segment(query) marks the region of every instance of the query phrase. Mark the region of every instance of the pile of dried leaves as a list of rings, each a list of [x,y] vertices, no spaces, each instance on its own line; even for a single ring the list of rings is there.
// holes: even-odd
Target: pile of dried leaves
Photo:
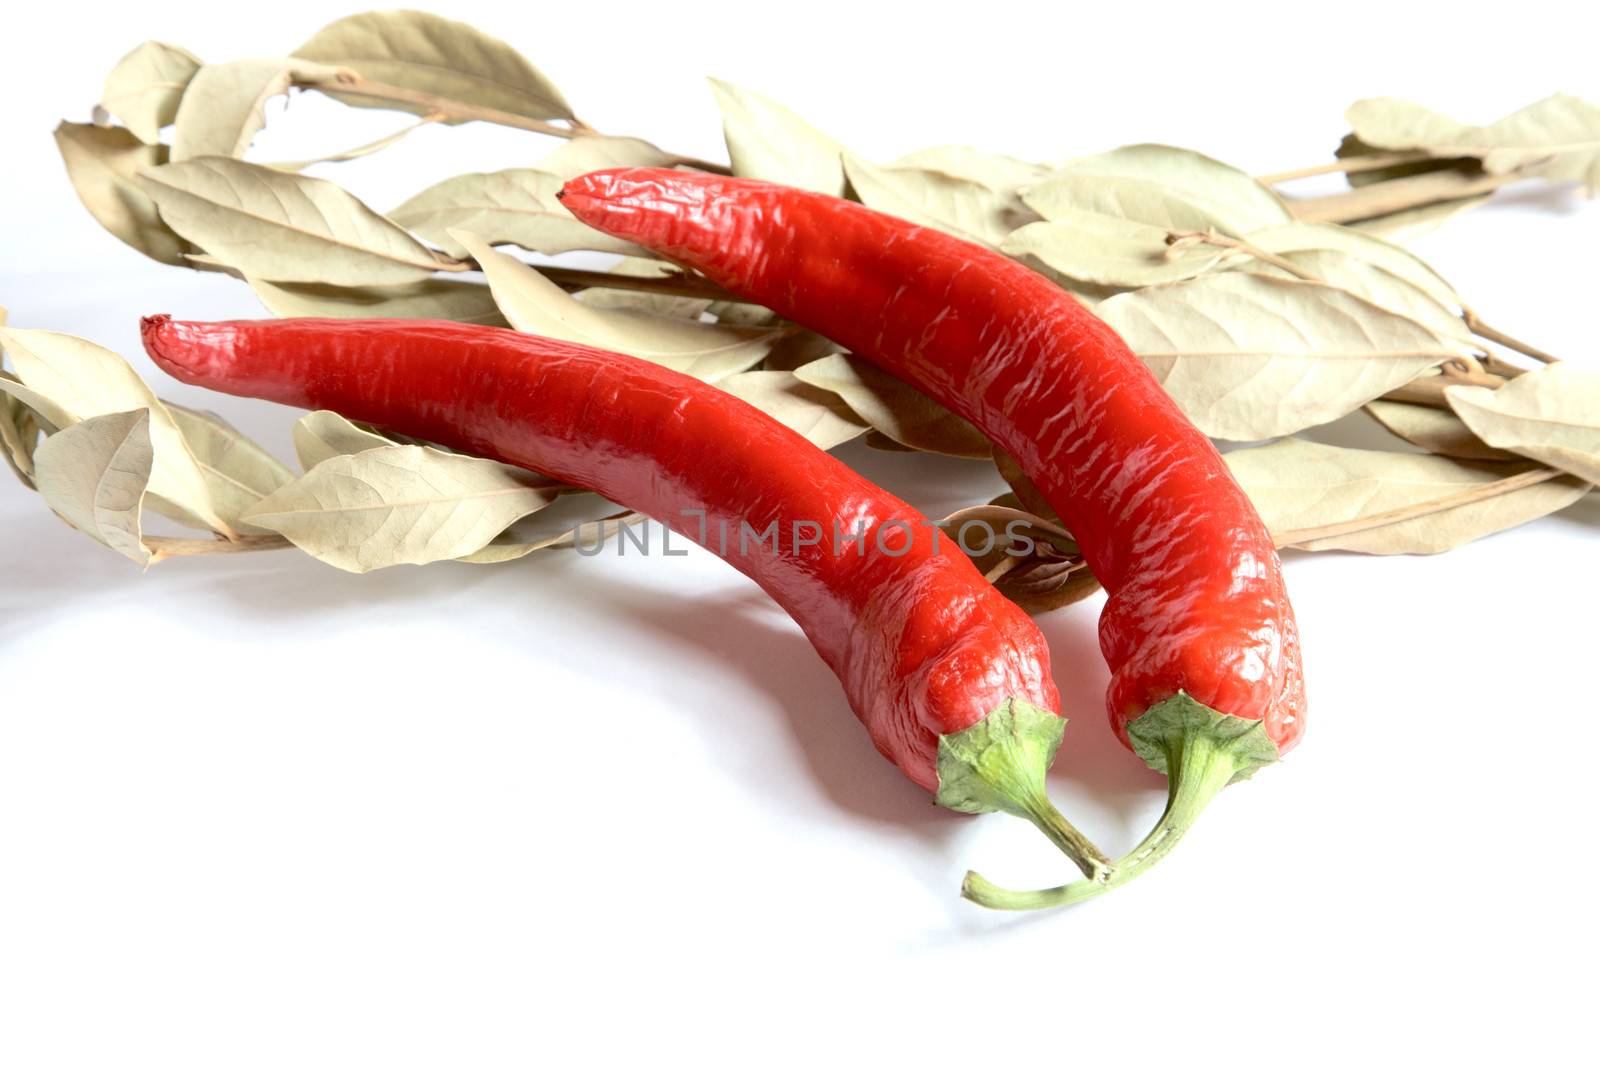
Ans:
[[[604,136],[580,120],[556,88],[509,45],[437,16],[401,11],[341,18],[283,59],[206,63],[177,46],[149,42],[111,71],[92,123],[62,123],[55,137],[82,203],[116,237],[159,262],[235,275],[276,315],[426,317],[494,324],[630,353],[720,385],[830,449],[862,434],[879,446],[990,461],[989,444],[966,422],[834,345],[575,221],[553,197],[565,179],[607,165],[683,166],[758,177],[844,196],[1017,257],[1076,295],[1123,334],[1202,430],[1224,442],[1271,442],[1229,452],[1229,463],[1283,546],[1374,553],[1434,553],[1569,506],[1600,482],[1600,373],[1566,365],[1484,324],[1443,277],[1397,243],[1483,203],[1498,186],[1530,178],[1600,187],[1600,107],[1556,95],[1485,127],[1468,126],[1400,100],[1361,100],[1347,113],[1352,130],[1330,164],[1258,179],[1192,150],[1144,143],[1050,165],[952,147],[929,148],[884,165],[864,159],[763,96],[715,81],[731,166],[690,159],[635,138]],[[10,372],[0,372],[0,446],[19,477],[70,524],[141,564],[176,555],[294,546],[348,571],[448,559],[499,563],[571,541],[576,517],[608,516],[597,537],[632,519],[605,503],[497,463],[375,433],[324,411],[307,415],[294,429],[298,474],[216,417],[161,402],[118,355],[84,340],[42,330],[0,330]],[[419,117],[390,136],[327,161],[377,153],[424,123],[492,122],[563,141],[537,167],[455,176],[380,214],[334,183],[300,173],[310,162],[246,162],[268,99],[298,88]],[[1092,590],[1067,534],[1015,470],[999,465],[1016,492],[951,518],[1003,527],[1021,511],[1032,521],[1034,554],[980,560],[1004,590],[1036,610]],[[1395,436],[1395,450],[1338,448],[1293,436],[1362,409]],[[548,258],[579,251],[620,255],[608,272],[524,261],[493,246],[513,246]],[[1327,172],[1347,175],[1349,191],[1310,199],[1284,197],[1273,186]],[[144,506],[207,534],[177,539],[141,534]]]

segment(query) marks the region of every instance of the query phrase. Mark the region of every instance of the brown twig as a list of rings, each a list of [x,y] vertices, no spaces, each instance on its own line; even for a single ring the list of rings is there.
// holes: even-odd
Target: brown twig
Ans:
[[[155,563],[173,557],[247,552],[278,549],[291,547],[291,542],[278,534],[266,535],[242,535],[233,541],[219,538],[195,539],[155,536],[148,536],[143,539],[146,546],[152,553],[151,563]]]
[[[1322,278],[1283,257],[1260,248],[1243,239],[1227,237],[1211,229],[1206,231],[1169,231],[1166,240],[1170,251],[1175,252],[1188,245],[1199,243],[1239,251],[1288,273],[1297,279],[1313,282],[1324,282]]]
[[[1496,329],[1486,323],[1470,307],[1462,306],[1462,317],[1470,330],[1476,335],[1547,364],[1559,362],[1557,358]]]
[[[1259,176],[1255,179],[1265,185],[1280,184],[1311,177],[1334,173],[1356,173],[1426,161],[1435,157],[1420,151],[1353,156],[1334,160],[1323,164]]]
[[[1291,214],[1297,221],[1345,223],[1377,217],[1441,202],[1484,194],[1527,176],[1520,170],[1490,175],[1465,175],[1453,170],[1426,173],[1375,183],[1345,192],[1321,197],[1285,200]]]

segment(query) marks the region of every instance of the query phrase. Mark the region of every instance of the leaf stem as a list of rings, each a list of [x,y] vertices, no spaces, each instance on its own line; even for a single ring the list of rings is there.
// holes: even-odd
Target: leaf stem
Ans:
[[[1258,176],[1256,181],[1268,185],[1280,184],[1330,173],[1356,173],[1425,161],[1434,157],[1423,151],[1409,151],[1348,157],[1313,166]]]
[[[1279,549],[1383,527],[1476,503],[1545,482],[1561,476],[1563,471],[1547,468],[1537,468],[1458,492],[1415,504],[1343,522],[1275,533],[1274,542]]]
[[[278,549],[291,547],[291,543],[281,535],[241,535],[235,541],[218,538],[195,539],[155,536],[148,536],[143,539],[146,546],[152,553],[151,562],[155,563],[173,557],[246,552]]]
[[[1557,358],[1491,326],[1483,321],[1472,308],[1462,305],[1462,317],[1468,327],[1474,334],[1544,363],[1549,364],[1560,362]]]
[[[1349,223],[1442,202],[1484,194],[1527,176],[1520,170],[1488,175],[1465,175],[1453,170],[1430,172],[1376,183],[1341,193],[1312,198],[1289,198],[1285,202],[1296,221]]]
[[[1236,250],[1284,271],[1294,277],[1304,281],[1323,283],[1324,279],[1283,257],[1254,245],[1246,240],[1224,236],[1212,228],[1206,231],[1169,231],[1165,241],[1174,251],[1184,245],[1200,243]]]

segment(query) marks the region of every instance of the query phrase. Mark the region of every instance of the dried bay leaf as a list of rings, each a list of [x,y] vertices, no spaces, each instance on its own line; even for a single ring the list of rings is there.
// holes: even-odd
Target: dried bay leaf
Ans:
[[[807,330],[797,329],[782,336],[774,345],[761,365],[762,370],[794,371],[808,364],[843,351],[842,346],[820,334]]]
[[[166,407],[199,465],[217,512],[237,530],[243,526],[243,532],[257,532],[241,522],[243,513],[260,500],[294,479],[293,471],[216,414],[193,410],[169,403]]]
[[[1482,348],[1464,321],[1432,296],[1407,280],[1350,253],[1331,249],[1314,248],[1278,253],[1280,258],[1323,283],[1343,290],[1389,311],[1417,322],[1442,339],[1452,342],[1463,355],[1476,353]],[[1278,265],[1252,260],[1250,269],[1275,276],[1282,269]],[[1284,271],[1284,276],[1295,277],[1299,275]]]
[[[296,454],[304,470],[309,471],[325,460],[341,455],[351,455],[377,448],[394,447],[394,441],[377,433],[363,429],[333,411],[320,410],[309,413],[298,420],[292,430],[292,439]]]
[[[205,156],[242,157],[256,134],[265,126],[264,108],[269,98],[286,93],[296,77],[334,77],[337,69],[294,59],[263,59],[204,65],[192,76],[175,116],[171,161],[178,162]]]
[[[1050,172],[1047,167],[1006,156],[987,153],[967,146],[947,145],[920,150],[901,157],[888,166],[894,169],[907,168],[915,170],[934,171],[981,184],[997,192],[1014,192],[1023,186],[1037,182]]]
[[[394,445],[326,459],[256,504],[244,516],[250,523],[279,533],[311,555],[341,569],[358,573],[399,564],[421,564],[468,555],[481,549],[512,522],[547,505],[556,492],[502,464],[413,445]]]
[[[725,136],[734,175],[770,181],[836,196],[846,196],[847,181],[842,162],[843,146],[804,121],[797,114],[756,92],[714,78],[708,80],[723,118]]]
[[[1559,363],[1522,374],[1496,390],[1475,386],[1453,386],[1445,389],[1445,396],[1455,414],[1487,444],[1524,455],[1593,483],[1600,483],[1600,371]]]
[[[1196,245],[1175,251],[1167,246],[1168,228],[1094,212],[1057,206],[1054,220],[1026,225],[1009,234],[999,247],[1007,255],[1032,258],[1071,280],[1093,286],[1136,288],[1195,277],[1224,262],[1244,262],[1249,258],[1211,245]]]
[[[1409,241],[1435,230],[1454,217],[1487,203],[1492,193],[1447,200],[1351,222],[1345,227],[1393,242]]]
[[[0,445],[8,464],[24,486],[35,489],[33,457],[41,430],[30,409],[7,393],[0,393]]]
[[[927,227],[997,250],[1010,232],[1034,216],[1012,193],[1001,193],[975,181],[932,170],[880,167],[847,152],[842,159],[848,179],[863,205]]]
[[[626,353],[712,383],[752,367],[764,357],[782,331],[755,330],[717,325],[626,309],[609,309],[587,306],[519,260],[490,248],[478,236],[459,230],[453,234],[482,266],[499,307],[514,327],[520,331]]]
[[[1444,457],[1336,447],[1295,438],[1260,447],[1230,451],[1224,459],[1276,537],[1373,516],[1483,488],[1514,474],[1516,468],[1473,466]],[[1293,546],[1309,551],[1340,550],[1372,554],[1433,554],[1555,512],[1581,498],[1590,487],[1575,478],[1558,478],[1430,514],[1358,532],[1294,541]]]
[[[148,433],[155,452],[149,487],[153,507],[177,521],[226,534],[232,530],[214,508],[204,476],[170,413],[120,356],[87,340],[49,331],[2,328],[0,338],[22,384],[48,398],[73,423],[92,417],[143,408],[150,409]]]
[[[1111,297],[1094,310],[1134,348],[1203,433],[1222,439],[1246,441],[1282,436],[1337,419],[1455,355],[1455,345],[1414,322],[1331,286],[1240,272],[1225,272]]]
[[[107,76],[100,101],[101,108],[119,120],[141,141],[154,145],[159,139],[161,129],[174,121],[186,87],[203,62],[183,48],[157,41],[147,41],[124,56]]]
[[[1490,447],[1477,437],[1465,423],[1451,411],[1423,405],[1376,399],[1364,406],[1364,411],[1387,430],[1403,440],[1435,454],[1459,459],[1492,462],[1512,461],[1519,458],[1515,454]]]
[[[605,309],[627,309],[697,320],[709,309],[713,301],[706,298],[596,286],[576,292],[573,297],[589,307]],[[665,278],[683,275],[675,265],[658,260],[627,256],[609,268],[608,273],[626,277],[647,278]]]
[[[149,408],[92,416],[54,434],[40,444],[35,455],[37,486],[46,503],[71,525],[110,548],[144,566],[151,562],[151,554],[141,539],[141,506],[151,474],[154,455],[149,430]]]
[[[1249,243],[1266,251],[1279,254],[1307,251],[1325,250],[1346,253],[1400,278],[1426,293],[1453,314],[1461,311],[1461,300],[1449,283],[1417,256],[1373,234],[1337,224],[1294,222],[1249,234]]]
[[[98,223],[119,240],[157,261],[181,265],[190,246],[161,219],[155,203],[134,181],[141,169],[159,166],[167,161],[167,146],[143,143],[127,129],[62,122],[53,133],[77,196]]]
[[[484,108],[490,108],[538,120],[573,118],[573,112],[554,85],[509,45],[466,24],[419,11],[380,11],[348,16],[326,26],[293,53],[297,57],[351,69],[365,79]],[[381,99],[350,92],[329,93],[351,106],[397,109],[425,115],[432,109],[426,104]]]
[[[802,382],[838,395],[861,420],[895,441],[910,448],[970,459],[988,459],[992,453],[990,443],[972,424],[895,377],[863,361],[843,355],[833,355],[805,365],[793,372]]]
[[[820,449],[829,450],[866,433],[868,427],[837,394],[804,382],[789,370],[758,370],[735,374],[718,383],[719,387],[751,405],[802,436]]]
[[[1093,210],[1158,225],[1196,218],[1205,220],[1199,225],[1170,225],[1175,229],[1204,229],[1211,226],[1234,235],[1291,221],[1287,208],[1272,191],[1244,172],[1195,151],[1160,144],[1137,144],[1063,163],[1048,179],[1024,192],[1024,199],[1048,219],[1052,207],[1059,204]]]
[[[469,230],[492,244],[514,244],[531,251],[549,255],[578,250],[641,255],[639,246],[604,234],[577,220],[555,197],[564,183],[560,176],[531,169],[515,169],[496,172],[458,175],[425,189],[389,213],[390,219],[457,257],[466,255],[466,249],[449,234],[454,228]]]
[[[536,169],[566,181],[597,170],[619,167],[669,167],[681,159],[639,138],[586,135],[567,140],[538,162]]]
[[[173,229],[245,275],[283,282],[318,282],[339,285],[392,285],[418,281],[445,267],[425,246],[334,183],[222,157],[209,157],[142,170],[138,185],[156,201],[162,217]]]
[[[507,325],[487,285],[470,281],[433,278],[396,286],[347,287],[318,283],[279,283],[256,278],[246,278],[257,297],[275,317],[381,318],[438,319],[502,327]]]
[[[289,172],[300,172],[316,164],[342,162],[360,158],[373,154],[398,142],[410,134],[434,120],[426,117],[398,129],[394,132],[364,144],[329,155],[295,161],[280,161],[267,164],[272,169]]]

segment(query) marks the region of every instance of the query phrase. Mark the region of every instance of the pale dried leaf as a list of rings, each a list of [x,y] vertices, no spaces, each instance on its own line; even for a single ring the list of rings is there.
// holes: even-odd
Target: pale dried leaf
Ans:
[[[149,431],[149,409],[141,409],[90,417],[54,434],[40,444],[34,456],[37,488],[47,504],[69,524],[135,562],[148,566],[152,556],[141,536],[141,506],[152,470],[153,452]]]
[[[394,445],[325,459],[300,478],[273,493],[245,514],[249,523],[278,532],[309,554],[340,569],[360,573],[397,564],[423,564],[478,552],[511,523],[554,500],[555,491],[523,479],[502,464],[413,445]]]
[[[149,485],[153,506],[176,520],[228,534],[231,528],[213,507],[206,482],[198,464],[169,412],[128,364],[119,355],[84,339],[49,331],[0,328],[0,338],[21,382],[47,398],[74,423],[88,418],[143,408],[150,408],[149,435],[155,452]]]
[[[1341,225],[1322,223],[1293,222],[1252,233],[1248,236],[1251,244],[1266,251],[1279,254],[1315,250],[1328,250],[1346,253],[1403,279],[1424,292],[1452,313],[1461,311],[1461,300],[1449,283],[1413,253],[1372,234]]]
[[[1195,151],[1157,144],[1137,144],[1063,163],[1048,180],[1025,191],[1024,199],[1048,219],[1055,204],[1101,212],[1177,229],[1205,229],[1212,226],[1235,235],[1291,221],[1290,213],[1278,197],[1248,174]]]
[[[947,145],[919,150],[896,159],[889,167],[935,171],[984,185],[997,192],[1013,192],[1044,177],[1050,169],[1043,165],[985,152],[967,146]]]
[[[1490,447],[1477,437],[1466,424],[1451,411],[1421,405],[1376,399],[1364,406],[1366,413],[1395,436],[1435,454],[1459,459],[1492,462],[1510,461],[1518,458],[1515,454]]]
[[[1403,242],[1413,240],[1437,229],[1450,219],[1482,205],[1490,199],[1492,194],[1454,199],[1352,222],[1348,228],[1393,242]]]
[[[567,180],[598,170],[619,167],[667,167],[679,162],[679,158],[644,140],[635,138],[588,135],[567,140],[538,162],[536,170]]]
[[[972,424],[905,383],[868,363],[842,355],[835,355],[804,365],[793,372],[802,382],[838,395],[855,414],[873,428],[909,448],[972,459],[988,459],[992,453],[990,443]]]
[[[317,283],[278,283],[256,278],[246,279],[262,304],[276,317],[378,318],[439,319],[501,327],[508,325],[487,286],[478,282],[433,278],[397,286],[371,287],[346,287]]]
[[[741,329],[626,309],[606,309],[587,306],[519,260],[490,248],[474,234],[456,230],[454,234],[483,268],[499,307],[513,326],[520,331],[629,354],[712,383],[753,366],[763,358],[782,331]]]
[[[33,459],[40,433],[40,428],[31,411],[21,402],[7,393],[0,393],[0,445],[8,464],[24,486],[35,489]]]
[[[576,219],[555,197],[564,183],[561,177],[529,168],[459,175],[427,188],[389,213],[388,218],[457,257],[467,255],[464,247],[449,234],[452,229],[466,229],[493,244],[514,244],[532,251],[548,255],[577,250],[643,255],[639,246],[601,233]]]
[[[247,533],[260,532],[243,523],[242,514],[260,500],[294,479],[293,471],[216,414],[192,410],[170,403],[166,407],[199,465],[216,511],[237,530]]]
[[[1017,229],[1004,239],[1000,249],[1009,256],[1032,258],[1071,280],[1091,285],[1121,288],[1134,288],[1193,278],[1224,262],[1245,262],[1249,258],[1211,245],[1199,244],[1172,251],[1166,241],[1169,229],[1086,210],[1057,207],[1055,221],[1033,223]]]
[[[397,143],[413,132],[433,121],[427,117],[408,124],[387,135],[346,150],[323,156],[295,161],[281,161],[265,164],[273,169],[288,172],[299,172],[317,164],[343,162],[365,157]]]
[[[287,92],[294,77],[336,76],[336,69],[293,59],[263,59],[204,65],[192,76],[175,116],[171,161],[178,162],[205,156],[242,157],[265,122],[265,105],[270,98]]]
[[[742,400],[798,433],[820,449],[829,450],[865,433],[868,427],[836,393],[808,384],[788,370],[759,370],[735,374],[718,383],[719,387]]]
[[[838,196],[846,195],[847,183],[841,159],[842,145],[805,122],[790,110],[760,94],[714,78],[709,83],[723,118],[725,137],[734,174],[738,176],[759,179]]]
[[[568,548],[581,543],[587,547],[603,542],[623,525],[644,521],[644,516],[618,507],[615,503],[593,494],[564,494],[545,508],[516,522],[478,551],[456,558],[456,562],[479,564],[503,563],[523,558],[534,552],[551,548]]]
[[[573,118],[573,112],[554,85],[511,46],[464,23],[417,11],[379,11],[349,16],[327,25],[293,53],[299,57],[351,69],[367,80],[539,120]],[[430,108],[344,92],[331,94],[350,105],[406,110],[425,115]]]
[[[340,285],[394,285],[418,281],[444,266],[424,245],[333,183],[226,158],[210,157],[148,169],[139,174],[139,185],[157,202],[163,219],[177,232],[246,275],[280,282],[319,282]]]
[[[1210,436],[1243,442],[1281,436],[1337,419],[1453,356],[1456,346],[1418,324],[1343,291],[1316,283],[1280,279],[1260,274],[1228,272],[1120,295],[1100,303],[1095,311],[1129,343],[1198,426]]]
[[[1234,475],[1275,535],[1352,521],[1483,487],[1515,473],[1515,468],[1473,466],[1443,457],[1337,447],[1294,438],[1265,446],[1228,452],[1225,457]],[[1495,532],[1537,519],[1577,501],[1590,487],[1575,479],[1560,478],[1431,514],[1372,529],[1294,543],[1294,547],[1310,551],[1341,550],[1371,554],[1429,554],[1441,552]]]
[[[1447,387],[1444,393],[1454,412],[1487,444],[1529,457],[1594,483],[1600,483],[1600,371],[1559,363],[1517,376],[1498,389],[1470,386]]]
[[[120,120],[139,140],[152,145],[159,140],[161,129],[173,122],[186,86],[203,63],[184,48],[156,41],[146,41],[122,58],[107,77],[99,104],[106,112]]]
[[[134,181],[143,168],[159,166],[167,161],[168,148],[164,145],[143,143],[127,129],[63,122],[55,130],[55,139],[66,166],[69,179],[82,203],[101,226],[127,245],[160,262],[181,265],[190,246],[161,219],[155,203]]]
[[[1394,313],[1414,320],[1441,338],[1451,342],[1462,355],[1479,352],[1482,347],[1463,320],[1430,294],[1405,279],[1348,252],[1327,248],[1311,248],[1278,253],[1279,257],[1321,282],[1346,291]],[[1247,263],[1249,269],[1276,275],[1283,268],[1257,260]],[[1283,271],[1285,277],[1297,277],[1301,275]]]
[[[983,184],[937,171],[879,167],[848,152],[843,157],[845,170],[852,187],[865,206],[996,250],[1012,230],[1035,217],[1014,194],[997,192]]]
[[[595,286],[575,293],[573,297],[589,307],[605,309],[627,309],[696,320],[709,309],[713,301],[708,298],[694,297],[655,292]],[[626,256],[608,269],[608,273],[626,277],[659,278],[682,276],[682,271],[674,265],[658,260]]]
[[[359,427],[334,411],[316,410],[302,416],[292,428],[292,439],[296,454],[303,469],[309,471],[324,461],[340,455],[353,455],[376,448],[387,448],[396,444],[391,439]]]

